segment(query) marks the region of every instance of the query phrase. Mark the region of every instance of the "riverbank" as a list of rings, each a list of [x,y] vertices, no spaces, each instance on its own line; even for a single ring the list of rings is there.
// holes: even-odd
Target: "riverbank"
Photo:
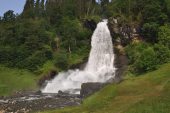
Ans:
[[[43,94],[35,92],[21,92],[17,94],[18,95],[7,97],[1,97],[0,100],[0,113],[23,113],[38,112],[46,110],[60,109],[65,107],[72,106],[76,106],[80,105],[82,100],[81,99],[79,96],[80,95],[73,95],[61,93],[55,94]]]

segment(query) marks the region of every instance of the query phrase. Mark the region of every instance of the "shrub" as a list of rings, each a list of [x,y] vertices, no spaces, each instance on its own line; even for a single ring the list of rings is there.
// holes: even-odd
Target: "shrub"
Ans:
[[[135,70],[135,71],[139,72],[143,72],[152,70],[156,69],[157,64],[156,60],[157,60],[156,58],[156,54],[152,47],[149,47],[144,50],[142,51],[141,52],[139,56],[136,60],[134,64]]]
[[[169,51],[168,47],[165,46],[160,44],[155,44],[154,46],[154,50],[156,54],[157,62],[159,64],[167,63],[170,59],[170,49]]]
[[[159,29],[158,35],[158,39],[159,43],[164,45],[168,47],[170,50],[170,26],[166,25],[165,26],[161,26]]]
[[[152,46],[147,43],[143,43],[144,42],[140,43],[134,43],[127,46],[125,50],[126,50],[127,55],[129,59],[129,64],[130,62],[131,67],[130,69],[134,72],[138,73],[142,73],[148,71],[150,71],[156,69],[157,65],[168,62],[170,57],[169,56],[170,53],[167,47],[164,47],[166,46],[155,44],[157,45]]]
[[[147,43],[133,43],[129,45],[128,45],[125,50],[127,55],[129,59],[129,63],[132,64],[136,61],[136,59],[140,56],[141,52],[149,46]]]

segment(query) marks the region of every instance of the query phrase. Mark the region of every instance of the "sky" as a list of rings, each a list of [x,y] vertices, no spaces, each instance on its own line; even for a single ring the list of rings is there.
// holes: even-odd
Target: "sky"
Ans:
[[[4,13],[9,10],[13,10],[15,12],[13,13],[17,13],[20,14],[23,10],[25,3],[26,0],[0,0],[0,16],[3,16]]]

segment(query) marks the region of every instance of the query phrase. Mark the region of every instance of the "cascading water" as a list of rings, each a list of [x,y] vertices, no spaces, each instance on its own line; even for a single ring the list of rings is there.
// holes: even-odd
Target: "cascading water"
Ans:
[[[111,79],[114,78],[115,73],[114,60],[113,47],[112,40],[109,29],[108,30],[107,24],[107,20],[103,20],[102,22],[98,23],[97,27],[93,34],[92,38],[91,45],[92,46],[88,62],[84,70],[82,71],[78,70],[70,70],[66,72],[62,72],[57,75],[53,80],[48,82],[47,86],[43,89],[42,90],[43,93],[58,93],[59,90],[73,94],[78,94],[80,93],[81,85],[82,83],[93,82],[106,82]]]

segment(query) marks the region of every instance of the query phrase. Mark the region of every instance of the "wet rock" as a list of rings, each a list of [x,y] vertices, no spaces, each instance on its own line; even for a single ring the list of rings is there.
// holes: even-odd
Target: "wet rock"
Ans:
[[[7,100],[0,100],[0,103],[6,104],[10,101]]]
[[[57,95],[60,96],[68,95],[68,94],[63,92],[60,90],[59,90]]]
[[[94,31],[96,29],[97,25],[97,23],[93,20],[88,20],[88,19],[84,21],[84,26],[92,31]]]
[[[128,65],[128,59],[126,55],[119,52],[116,52],[115,57],[115,59],[114,64],[116,68],[117,68],[115,73],[115,77],[113,81],[115,83],[120,83],[123,79],[124,74],[127,69]]]
[[[126,71],[128,64],[128,59],[126,55],[125,54],[121,54],[117,52],[116,51],[114,66],[115,64],[116,69],[115,76],[113,79],[107,81],[107,83],[84,83],[81,85],[80,96],[83,98],[85,98],[93,94],[101,89],[108,84],[113,83],[119,83],[123,80],[124,72]]]
[[[33,94],[22,96],[24,97],[6,97],[6,100],[0,99],[0,111],[5,111],[2,113],[11,113],[9,112],[20,113],[37,112],[47,110],[55,109],[63,107],[72,106],[80,105],[81,101],[82,101],[81,98],[78,98],[77,95],[68,95],[60,96],[56,94],[44,94],[38,95],[33,93]],[[4,103],[5,101],[5,105]]]
[[[98,91],[106,85],[105,83],[83,83],[81,86],[80,94],[82,98],[85,98],[93,94]]]

